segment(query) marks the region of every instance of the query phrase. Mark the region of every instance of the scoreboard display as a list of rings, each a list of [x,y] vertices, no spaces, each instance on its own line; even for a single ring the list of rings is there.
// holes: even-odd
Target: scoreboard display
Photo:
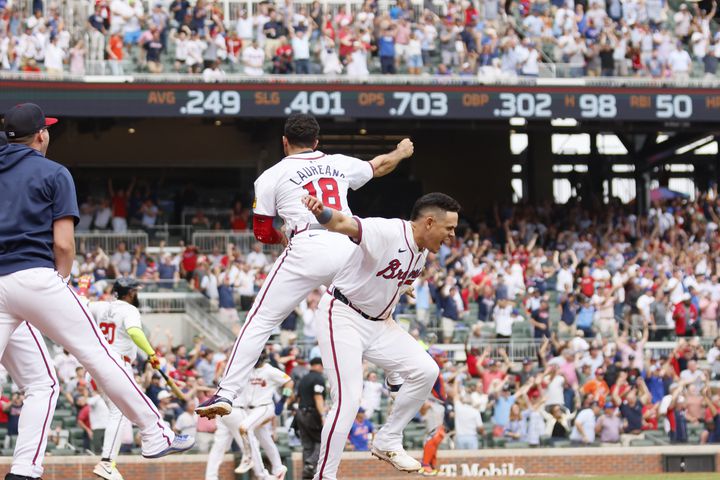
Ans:
[[[95,117],[232,117],[263,118],[284,117],[295,112],[308,113],[321,117],[337,117],[355,119],[418,119],[499,120],[520,117],[530,120],[561,118],[600,121],[714,122],[720,118],[720,89],[701,88],[568,86],[556,85],[501,86],[475,85],[444,85],[440,83],[425,85],[262,83],[97,83],[46,81],[0,81],[0,112],[18,103],[30,101],[40,104],[49,115]]]

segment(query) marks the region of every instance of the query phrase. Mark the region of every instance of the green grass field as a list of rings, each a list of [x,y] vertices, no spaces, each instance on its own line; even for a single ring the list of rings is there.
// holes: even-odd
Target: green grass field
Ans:
[[[528,475],[524,478],[534,478],[546,480],[575,480],[579,479],[598,480],[716,480],[720,479],[720,473],[686,473],[684,474],[665,474],[643,475],[621,475],[623,474],[609,476],[601,475],[603,476],[587,475],[569,476],[557,477]]]

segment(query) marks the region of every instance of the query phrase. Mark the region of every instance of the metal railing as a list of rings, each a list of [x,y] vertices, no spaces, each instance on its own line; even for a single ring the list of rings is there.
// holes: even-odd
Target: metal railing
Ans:
[[[227,75],[215,83],[219,85],[224,84],[257,84],[266,85],[311,84],[335,85],[395,85],[399,86],[412,85],[482,86],[481,85],[532,87],[536,86],[549,87],[554,86],[563,87],[568,86],[606,88],[700,88],[715,89],[720,88],[720,78],[716,77],[691,78],[686,80],[677,80],[669,78],[631,77],[598,77],[536,78],[517,76],[507,76],[490,77],[476,76],[386,75],[376,74],[361,78],[339,75],[281,75],[265,74],[261,76],[249,76],[239,73]],[[180,83],[184,84],[205,83],[202,74],[165,73],[161,74],[137,74],[120,76],[98,75],[72,75],[68,73],[51,77],[41,74],[34,74],[0,71],[0,80],[28,80],[48,82],[67,81],[86,83],[115,83],[119,84],[134,83]],[[573,64],[553,64],[555,70],[569,68]]]
[[[98,247],[109,253],[114,252],[120,243],[125,243],[128,250],[132,252],[137,244],[146,249],[149,243],[149,238],[147,233],[143,231],[129,231],[124,233],[98,232],[75,232],[75,241],[78,252],[92,252]]]
[[[202,294],[195,292],[140,292],[138,296],[141,312],[146,313],[183,313],[187,311],[189,303],[205,298]]]
[[[232,213],[232,209],[226,208],[217,208],[209,207],[205,208],[199,207],[186,207],[183,208],[181,217],[182,225],[187,226],[192,226],[192,218],[196,213],[201,212],[205,215],[212,224],[213,220],[220,218],[225,219],[229,219]]]
[[[216,349],[224,349],[232,345],[235,339],[235,335],[231,329],[220,321],[219,317],[209,311],[210,307],[208,299],[201,295],[188,299],[185,305],[186,309],[186,319],[205,336],[206,341],[212,344]]]
[[[230,242],[243,252],[249,252],[253,246],[257,241],[254,236],[253,232],[219,231],[198,231],[193,233],[192,238],[192,244],[196,246],[202,251],[211,251],[217,246],[223,253]],[[283,247],[280,245],[269,245],[263,244],[263,249],[266,253],[277,252],[281,251]]]

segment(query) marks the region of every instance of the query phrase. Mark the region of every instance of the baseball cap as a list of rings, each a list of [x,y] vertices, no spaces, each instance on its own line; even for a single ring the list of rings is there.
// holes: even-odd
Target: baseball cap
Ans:
[[[533,363],[531,359],[526,357],[526,358],[523,359],[522,364],[523,365],[529,365]]]
[[[165,400],[163,399],[168,399],[171,397],[170,393],[164,390],[162,391],[160,391],[157,396],[158,401]]]
[[[23,137],[37,132],[58,122],[57,118],[45,117],[44,113],[38,105],[31,103],[25,103],[17,105],[6,112],[4,116],[4,130],[9,140]]]
[[[615,404],[614,406],[613,402],[606,402],[604,406],[605,409],[611,409],[615,408]]]
[[[322,359],[319,357],[314,357],[309,362],[311,366],[318,365],[322,365]]]
[[[601,368],[597,368],[595,372],[595,373],[596,376],[600,375],[604,375],[604,370]]]
[[[489,359],[487,363],[488,366],[492,366],[496,365],[496,360],[492,359]]]

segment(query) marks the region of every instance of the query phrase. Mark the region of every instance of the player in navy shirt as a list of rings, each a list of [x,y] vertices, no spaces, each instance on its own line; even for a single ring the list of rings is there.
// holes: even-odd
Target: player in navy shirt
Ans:
[[[0,148],[0,293],[0,356],[4,353],[11,335],[24,320],[35,327],[75,356],[109,397],[132,422],[140,427],[143,442],[143,455],[150,459],[193,448],[194,438],[176,434],[162,422],[162,418],[150,400],[140,391],[131,375],[126,372],[118,355],[111,352],[107,341],[83,303],[68,284],[70,273],[75,256],[74,225],[80,220],[73,179],[66,168],[45,158],[50,140],[48,128],[58,120],[46,117],[40,108],[33,104],[19,104],[5,113],[3,125],[9,144]],[[45,413],[31,416],[31,422],[39,422],[40,428],[53,415],[49,407]],[[17,474],[13,471],[5,480],[27,478],[27,474]],[[51,372],[51,364],[46,362],[46,371]]]
[[[355,451],[369,451],[369,442],[371,435],[374,431],[373,425],[369,420],[365,418],[365,410],[361,407],[358,411],[356,418],[352,425],[348,438]]]

